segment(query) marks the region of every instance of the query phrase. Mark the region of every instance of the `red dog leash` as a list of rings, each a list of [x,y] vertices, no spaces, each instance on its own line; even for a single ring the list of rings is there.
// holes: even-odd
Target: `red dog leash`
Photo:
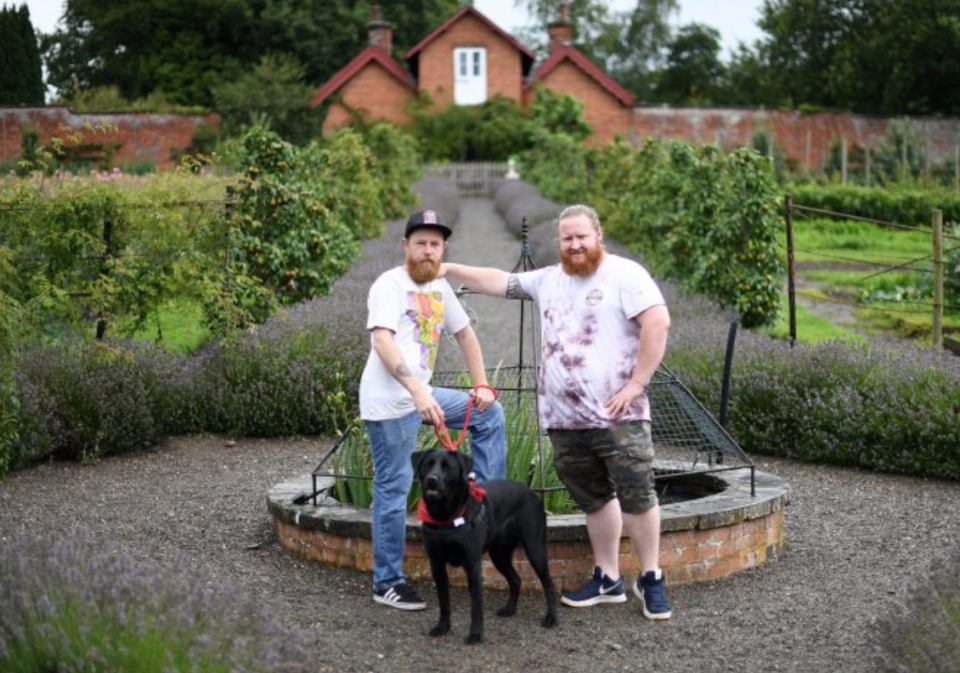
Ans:
[[[462,432],[455,443],[450,436],[448,430],[443,420],[439,425],[434,427],[434,431],[441,446],[451,451],[456,451],[467,433],[472,410],[475,400],[475,396],[471,396],[466,410],[464,426]],[[464,518],[469,504],[469,500],[450,521],[438,521],[431,516],[426,508],[426,504],[421,496],[418,509],[417,518],[423,522],[434,526],[458,528],[466,523]],[[477,485],[472,473],[469,482],[469,492],[472,499],[482,504],[486,491]],[[487,385],[478,385],[473,388],[473,392],[483,388],[490,390],[493,394],[495,402],[498,394],[495,389]]]
[[[444,421],[441,421],[439,425],[434,426],[434,432],[441,446],[451,451],[456,451],[466,435],[472,410],[476,397],[472,395],[467,406],[463,430],[455,443],[451,437]],[[494,388],[488,385],[480,385],[474,386],[473,391],[484,389],[491,391],[494,396],[494,401],[496,401],[498,394]]]

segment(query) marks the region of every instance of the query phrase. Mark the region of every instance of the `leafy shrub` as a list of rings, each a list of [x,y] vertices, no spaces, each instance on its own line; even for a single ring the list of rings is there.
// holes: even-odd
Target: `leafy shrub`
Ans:
[[[136,671],[143,673],[167,671],[309,671],[309,635],[278,623],[261,598],[214,588],[207,578],[179,575],[127,559],[113,546],[100,547],[82,533],[48,542],[20,534],[0,542],[0,668],[11,673],[43,673],[47,671]]]
[[[953,673],[960,670],[960,579],[960,555],[955,550],[950,557],[940,559],[933,564],[929,576],[912,583],[905,605],[898,605],[895,612],[880,620],[876,634],[882,655],[875,670],[884,673]]]
[[[960,223],[960,193],[946,189],[923,189],[907,187],[865,187],[853,185],[828,185],[805,184],[788,186],[787,190],[792,196],[795,204],[863,217],[914,226],[929,227],[932,221],[932,210],[942,209],[945,223]]]
[[[539,186],[545,195],[563,203],[595,203],[608,234],[642,251],[646,260],[662,274],[682,281],[690,288],[736,310],[745,326],[768,324],[777,319],[783,270],[778,247],[780,223],[776,210],[777,194],[769,162],[752,150],[742,149],[726,155],[713,145],[696,148],[682,142],[661,143],[650,139],[638,153],[620,141],[589,151],[568,135],[554,134],[524,156],[525,176]]]
[[[423,156],[430,162],[503,161],[525,149],[530,142],[529,115],[517,102],[497,96],[477,106],[450,105],[439,112],[431,101],[425,97],[410,107],[414,120],[413,132]]]

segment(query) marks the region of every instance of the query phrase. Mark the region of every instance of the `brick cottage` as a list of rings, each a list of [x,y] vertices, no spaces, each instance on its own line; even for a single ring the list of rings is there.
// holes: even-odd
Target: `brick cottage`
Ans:
[[[392,37],[390,24],[380,20],[379,9],[375,7],[372,23],[368,24],[369,46],[319,88],[310,104],[315,108],[328,101],[329,107],[323,126],[324,133],[350,123],[357,112],[370,120],[384,120],[408,126],[412,121],[406,107],[418,96],[427,95],[440,110],[452,105],[477,105],[497,95],[529,106],[537,86],[575,97],[585,104],[585,118],[594,130],[589,142],[602,143],[631,133],[634,97],[572,45],[572,27],[564,4],[559,20],[550,25],[550,52],[547,59],[534,69],[535,54],[472,6],[463,7],[405,54],[406,68],[391,57]]]

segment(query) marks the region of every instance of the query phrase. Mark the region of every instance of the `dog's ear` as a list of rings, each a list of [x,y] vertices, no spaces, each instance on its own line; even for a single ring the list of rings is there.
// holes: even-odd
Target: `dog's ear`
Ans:
[[[473,460],[471,456],[458,451],[456,453],[457,459],[461,467],[464,481],[468,480],[469,476],[473,470]]]
[[[416,452],[411,455],[411,460],[414,473],[417,476],[419,476],[420,466],[423,460],[429,452],[425,450],[423,451]]]

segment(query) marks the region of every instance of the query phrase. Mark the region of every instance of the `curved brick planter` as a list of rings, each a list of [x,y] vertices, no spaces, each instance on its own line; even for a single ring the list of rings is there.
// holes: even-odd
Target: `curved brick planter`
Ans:
[[[781,478],[756,471],[756,495],[751,497],[749,469],[690,477],[702,487],[719,492],[694,500],[661,506],[661,563],[672,585],[715,579],[774,559],[782,548],[784,507],[789,502],[789,487]],[[330,497],[318,502],[318,506],[293,504],[297,497],[312,490],[311,476],[306,474],[275,486],[267,495],[268,508],[274,518],[278,539],[284,547],[314,560],[368,572],[372,571],[371,512],[343,505]],[[570,588],[579,586],[592,570],[593,562],[583,514],[548,517],[548,553],[552,577],[557,584]],[[407,543],[404,569],[409,579],[430,579],[430,568],[424,554],[419,521],[410,516],[407,523]],[[539,588],[539,584],[520,549],[514,560],[526,588]],[[621,570],[626,574],[636,573],[636,563],[628,538],[621,542]],[[486,586],[506,588],[499,572],[485,559],[484,571]],[[452,569],[451,581],[465,585],[465,577],[460,569]],[[333,478],[326,478],[318,487],[329,485]]]

